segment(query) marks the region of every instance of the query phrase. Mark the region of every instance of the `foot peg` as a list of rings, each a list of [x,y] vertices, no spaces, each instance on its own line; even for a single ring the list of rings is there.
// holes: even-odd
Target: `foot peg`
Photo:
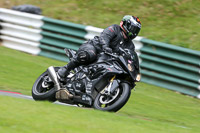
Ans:
[[[69,93],[66,89],[60,89],[60,90],[56,92],[56,99],[61,100],[69,100],[73,98],[73,95]]]

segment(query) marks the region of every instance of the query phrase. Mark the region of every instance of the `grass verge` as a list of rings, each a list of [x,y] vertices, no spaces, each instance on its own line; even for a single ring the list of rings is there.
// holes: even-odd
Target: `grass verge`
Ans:
[[[10,49],[4,47],[0,47],[0,63],[1,61],[0,70],[0,89],[4,89],[6,90],[9,88],[22,93],[25,94],[31,95],[30,89],[31,90],[33,84],[39,75],[45,71],[51,65],[58,66],[62,66],[66,64],[65,62],[62,62],[54,60],[39,56],[35,56],[18,51]]]
[[[130,132],[144,132],[153,133],[160,132],[167,133],[171,132],[182,133],[194,133],[199,132],[200,114],[200,101],[197,99],[183,95],[161,88],[143,83],[137,83],[136,91],[132,91],[132,94],[127,104],[117,113],[111,113],[99,111],[91,109],[86,109],[56,105],[48,102],[38,102],[27,100],[7,97],[5,96],[0,96],[0,131],[3,133],[20,133],[25,132],[29,133],[36,132],[51,132],[84,133],[94,132],[98,133],[105,132],[113,133]],[[28,54],[13,50],[4,47],[0,47],[0,89],[20,92],[24,94],[30,95],[32,86],[37,77],[50,65],[61,66],[66,63],[38,56],[33,56]]]

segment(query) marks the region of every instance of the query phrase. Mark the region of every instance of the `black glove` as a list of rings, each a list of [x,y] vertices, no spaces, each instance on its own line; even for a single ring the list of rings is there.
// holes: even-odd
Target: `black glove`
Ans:
[[[132,59],[132,55],[131,54],[127,54],[126,57],[126,58],[131,59]]]
[[[110,47],[104,46],[103,49],[105,52],[112,53],[112,49]]]
[[[131,51],[128,49],[124,49],[126,53],[126,56],[129,60],[132,56]]]

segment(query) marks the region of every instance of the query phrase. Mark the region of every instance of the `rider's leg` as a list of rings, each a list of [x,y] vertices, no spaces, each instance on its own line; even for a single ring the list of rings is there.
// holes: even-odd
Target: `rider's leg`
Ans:
[[[76,56],[66,65],[65,66],[60,68],[58,71],[58,74],[60,77],[61,82],[70,72],[72,70],[77,67],[81,65],[88,64],[89,64],[95,60],[96,58],[96,50],[93,45],[89,44],[85,44],[81,46],[77,52]]]
[[[62,67],[58,70],[59,79],[62,81],[66,78],[67,75],[69,75],[70,71],[77,67],[78,65],[79,67],[79,63],[76,61],[73,60],[71,61],[66,65]]]

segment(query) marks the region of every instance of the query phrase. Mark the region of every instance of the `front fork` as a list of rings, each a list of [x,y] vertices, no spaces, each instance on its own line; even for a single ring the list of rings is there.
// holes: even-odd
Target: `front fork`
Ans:
[[[108,85],[99,93],[109,95],[114,93],[112,92],[116,91],[114,90],[119,87],[119,84],[117,80],[115,80],[116,76],[115,74],[111,79],[109,85]]]

